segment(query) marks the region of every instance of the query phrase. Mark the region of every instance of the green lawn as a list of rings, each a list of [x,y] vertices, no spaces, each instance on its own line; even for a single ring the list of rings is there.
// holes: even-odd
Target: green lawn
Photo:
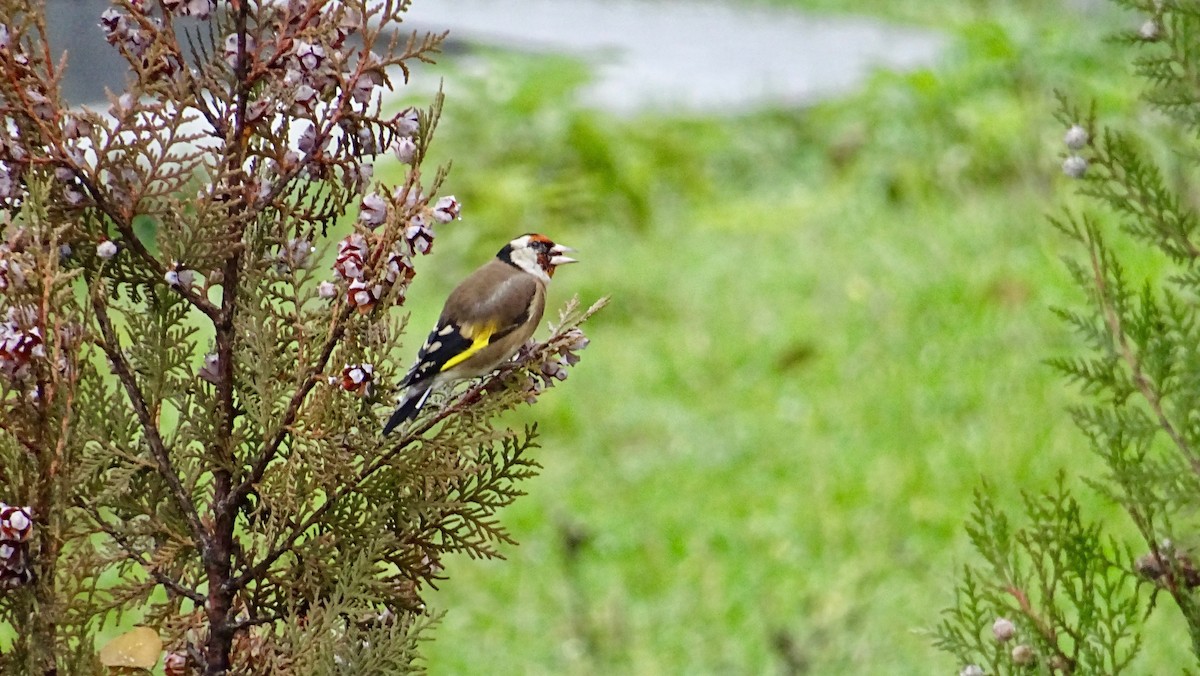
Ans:
[[[417,326],[430,322],[454,279],[513,234],[536,229],[579,248],[583,262],[557,275],[551,298],[613,296],[613,304],[588,326],[593,342],[568,382],[545,397],[527,419],[542,421],[544,474],[525,486],[530,495],[502,514],[522,545],[505,549],[508,561],[449,560],[446,583],[426,600],[448,613],[426,649],[433,674],[956,673],[957,665],[931,649],[924,632],[952,600],[954,577],[972,558],[961,525],[984,475],[1015,512],[1021,490],[1048,490],[1060,469],[1076,479],[1098,467],[1062,410],[1075,396],[1042,361],[1075,348],[1048,307],[1082,302],[1057,259],[1068,251],[1044,218],[1067,200],[1068,181],[1059,171],[1062,129],[1052,118],[1054,87],[1084,102],[1096,98],[1102,119],[1121,120],[1137,107],[1122,48],[1102,41],[1106,33],[1138,23],[1128,15],[1044,9],[990,13],[982,3],[948,2],[944,20],[914,4],[862,2],[848,8],[923,21],[949,30],[953,45],[937,69],[904,75],[879,74],[860,95],[807,110],[768,111],[736,118],[611,120],[569,106],[569,90],[585,76],[573,63],[494,55],[494,75],[512,85],[448,100],[438,149],[456,162],[447,187],[465,201],[465,221],[443,228],[436,253],[412,289]],[[1188,647],[1162,604],[1142,667],[1176,664]],[[1083,490],[1091,514],[1123,527],[1120,514]]]

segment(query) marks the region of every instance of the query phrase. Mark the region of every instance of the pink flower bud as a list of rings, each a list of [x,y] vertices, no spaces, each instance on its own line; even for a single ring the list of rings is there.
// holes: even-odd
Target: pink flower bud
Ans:
[[[382,73],[372,70],[365,72],[355,81],[351,90],[351,98],[356,102],[365,105],[369,103],[376,88],[381,86],[385,83]]]
[[[403,234],[406,240],[414,253],[427,254],[431,251],[434,234],[422,216],[416,215],[410,221],[406,227]]]
[[[453,195],[440,198],[435,205],[433,209],[433,215],[435,219],[442,223],[446,223],[452,220],[460,218],[461,206]]]
[[[389,283],[394,284],[398,282],[409,283],[415,276],[415,269],[409,256],[402,253],[394,252],[389,255],[386,265],[385,274],[385,278]]]
[[[186,676],[187,670],[188,658],[184,653],[178,652],[171,652],[164,660],[163,664],[164,668],[164,672],[166,676]]]
[[[410,107],[400,112],[393,118],[392,125],[397,136],[412,136],[418,133],[419,129],[419,115],[416,108]]]
[[[195,271],[188,269],[178,262],[173,262],[171,267],[164,274],[164,279],[168,285],[174,288],[191,288],[195,280]]]
[[[326,58],[326,53],[323,47],[303,41],[298,41],[295,43],[294,54],[302,69],[309,71],[314,71],[321,67]]]
[[[28,87],[25,92],[25,96],[30,103],[34,113],[39,118],[46,121],[53,119],[54,115],[54,107],[51,101],[43,92],[38,89],[33,87]]]
[[[210,0],[188,0],[182,4],[182,8],[180,13],[185,16],[191,16],[201,20],[208,19],[213,8]]]
[[[344,168],[342,178],[344,185],[355,192],[361,193],[368,187],[373,177],[373,164],[367,162],[363,162],[359,164],[352,164]]]
[[[1073,151],[1078,151],[1085,147],[1089,140],[1089,135],[1086,129],[1080,125],[1076,124],[1071,126],[1064,135],[1064,142],[1069,149]]]
[[[370,287],[363,279],[356,279],[349,285],[347,299],[350,305],[355,308],[358,312],[364,314],[370,311],[374,306],[378,300],[379,296],[380,287]]]
[[[313,154],[319,151],[323,151],[329,144],[331,140],[327,134],[318,147],[317,141],[317,131],[314,125],[308,124],[302,133],[298,141],[298,148],[302,153]]]
[[[7,244],[0,244],[0,291],[6,291],[10,289],[19,289],[25,286],[26,281],[25,268],[10,250]]]
[[[1015,665],[1024,667],[1033,664],[1036,660],[1036,654],[1031,646],[1024,644],[1018,644],[1011,650],[1011,657]]]
[[[1013,638],[1016,634],[1016,628],[1013,622],[1006,618],[1001,617],[995,620],[992,626],[993,635],[998,642],[1005,642]]]
[[[312,254],[316,249],[308,239],[302,238],[291,238],[282,246],[278,254],[279,262],[283,264],[286,268],[295,269],[303,268],[309,260]]]
[[[307,84],[300,84],[294,88],[293,102],[295,107],[304,110],[312,110],[318,99],[318,92],[313,88]]]
[[[374,378],[374,369],[372,364],[368,363],[358,364],[347,365],[343,370],[340,383],[342,388],[349,392],[354,392],[360,395],[366,394],[369,390]]]
[[[109,42],[114,44],[117,38],[113,38],[123,32],[127,19],[126,15],[122,12],[114,8],[109,8],[103,12],[100,16],[99,26],[103,29]]]
[[[33,581],[33,573],[29,568],[25,568],[20,571],[16,572],[0,570],[0,590],[9,590],[18,588],[27,585]]]
[[[415,156],[417,149],[415,142],[411,136],[400,136],[392,144],[391,148],[397,158],[402,162],[406,164],[411,164]]]
[[[237,66],[239,50],[239,42],[237,34],[230,34],[224,41],[223,57],[226,63],[230,66],[236,68]],[[255,50],[255,41],[251,35],[245,34],[245,50],[248,61],[251,53]]]
[[[27,566],[26,555],[26,547],[21,543],[9,541],[0,541],[0,570],[4,571],[15,572],[21,571]]]
[[[388,202],[381,196],[376,193],[370,193],[361,201],[359,219],[368,228],[374,229],[382,225],[387,215],[387,210]]]
[[[0,540],[7,540],[11,542],[24,542],[28,540],[32,532],[33,524],[28,507],[10,506],[0,502]]]
[[[1062,164],[1062,171],[1069,177],[1078,179],[1084,176],[1088,168],[1088,161],[1084,158],[1078,155],[1071,155],[1064,160]]]
[[[64,137],[68,140],[76,140],[80,138],[90,137],[94,130],[92,123],[87,119],[77,114],[73,114],[65,116],[63,129]]]
[[[219,374],[218,370],[219,362],[218,355],[214,353],[210,353],[205,356],[203,364],[197,373],[199,378],[209,383],[216,384],[219,378]]]
[[[1157,41],[1161,32],[1161,28],[1158,22],[1152,18],[1143,23],[1138,32],[1138,36],[1143,40],[1150,42]]]

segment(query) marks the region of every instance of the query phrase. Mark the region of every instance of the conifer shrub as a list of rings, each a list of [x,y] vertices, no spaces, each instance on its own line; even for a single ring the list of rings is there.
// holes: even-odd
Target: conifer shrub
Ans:
[[[1050,493],[1026,495],[1023,518],[1011,518],[986,486],[980,489],[966,531],[983,562],[966,566],[957,584],[955,604],[946,610],[934,633],[936,646],[956,656],[963,675],[1043,673],[1060,674],[1147,673],[1140,659],[1150,613],[1166,613],[1191,636],[1192,669],[1200,665],[1200,572],[1195,565],[1200,489],[1200,282],[1195,179],[1196,133],[1200,128],[1200,89],[1194,76],[1200,62],[1194,43],[1200,34],[1200,10],[1191,2],[1121,0],[1118,4],[1142,13],[1146,21],[1115,41],[1131,51],[1136,72],[1145,82],[1144,101],[1162,115],[1170,151],[1156,153],[1144,125],[1135,131],[1099,126],[1095,115],[1060,97],[1059,119],[1064,127],[1062,169],[1081,197],[1083,208],[1062,210],[1049,221],[1074,248],[1063,260],[1087,302],[1054,310],[1078,338],[1080,353],[1050,359],[1050,364],[1082,392],[1082,401],[1069,412],[1103,472],[1083,477],[1086,487],[1073,486],[1064,472]],[[1073,492],[1091,490],[1122,509],[1129,524],[1108,523],[1087,516]]]
[[[577,325],[599,307],[566,306],[546,342],[529,344],[494,374],[450,391],[399,434],[380,436],[380,420],[392,406],[390,387],[401,379],[423,336],[405,341],[405,294],[440,226],[458,218],[460,204],[441,190],[447,171],[423,166],[443,102],[439,94],[427,107],[390,111],[383,94],[407,83],[413,62],[431,61],[446,36],[404,30],[405,0],[230,0],[118,0],[96,20],[130,68],[128,86],[100,107],[69,109],[59,93],[65,62],[48,46],[42,6],[32,0],[0,0],[0,532],[0,673],[85,674],[163,666],[168,674],[387,674],[419,670],[418,640],[435,616],[421,596],[442,577],[447,553],[493,558],[510,538],[496,512],[521,494],[518,483],[536,474],[536,428],[506,429],[494,419],[563,379],[587,341]],[[382,185],[373,178],[373,162],[391,156],[407,168],[400,185]],[[141,626],[100,647],[96,635],[135,624]],[[330,234],[346,214],[354,224],[345,238]]]

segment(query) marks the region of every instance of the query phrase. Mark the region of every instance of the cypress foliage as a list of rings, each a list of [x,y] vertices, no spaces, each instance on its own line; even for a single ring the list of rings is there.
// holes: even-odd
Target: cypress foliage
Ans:
[[[0,325],[0,501],[0,642],[0,673],[105,673],[109,666],[149,667],[162,658],[168,674],[403,673],[419,669],[417,641],[433,618],[421,595],[441,578],[447,553],[496,558],[499,544],[511,541],[496,512],[522,494],[518,483],[536,474],[536,428],[504,430],[493,419],[562,379],[587,341],[576,326],[595,310],[568,304],[546,342],[529,345],[495,374],[446,394],[401,434],[381,438],[379,421],[392,407],[387,386],[399,381],[422,338],[405,342],[405,290],[435,238],[435,226],[458,217],[458,201],[440,194],[446,170],[423,168],[443,103],[439,94],[428,108],[387,111],[381,93],[407,82],[412,62],[432,60],[445,36],[397,31],[408,4],[402,0],[293,0],[286,2],[187,0],[117,0],[99,25],[130,66],[129,85],[102,110],[65,108],[58,91],[63,65],[49,49],[41,6],[32,0],[0,2]],[[392,152],[408,169],[400,186],[373,180],[375,158]],[[117,622],[146,625],[98,653],[95,636]],[[352,235],[332,243],[328,229],[345,213],[358,213]],[[326,250],[337,253],[333,269],[318,263]]]
[[[1080,340],[1080,353],[1049,360],[1085,397],[1069,414],[1104,468],[1103,474],[1084,478],[1088,487],[1123,508],[1141,541],[1121,540],[1110,526],[1085,518],[1062,477],[1053,493],[1025,498],[1025,518],[1017,526],[995,504],[986,488],[980,490],[967,530],[984,563],[967,566],[958,582],[955,605],[947,609],[935,632],[935,645],[957,656],[964,674],[1056,673],[1097,674],[1130,673],[1143,643],[1145,622],[1151,612],[1167,613],[1185,626],[1200,665],[1200,574],[1193,559],[1200,498],[1200,284],[1194,186],[1195,148],[1177,147],[1167,159],[1157,158],[1138,134],[1098,126],[1094,116],[1061,98],[1059,118],[1066,128],[1063,172],[1073,179],[1087,206],[1049,219],[1076,251],[1064,260],[1087,305],[1054,310]],[[1136,54],[1133,65],[1146,82],[1145,100],[1194,144],[1200,118],[1200,91],[1193,76],[1200,64],[1195,45],[1200,32],[1200,9],[1194,2],[1124,1],[1118,3],[1147,17],[1142,27],[1117,39]],[[1132,274],[1129,259],[1151,252],[1157,263],[1150,274]]]

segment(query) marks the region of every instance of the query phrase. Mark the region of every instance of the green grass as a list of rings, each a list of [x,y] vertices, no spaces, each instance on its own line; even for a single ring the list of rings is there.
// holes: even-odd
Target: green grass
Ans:
[[[1076,347],[1048,307],[1081,303],[1057,258],[1067,252],[1044,218],[1066,200],[1069,183],[1059,172],[1062,130],[1051,117],[1055,86],[1081,100],[1096,99],[1102,119],[1125,119],[1137,110],[1122,48],[1103,43],[1103,34],[1136,23],[1114,13],[1078,14],[1033,3],[786,0],[786,4],[888,16],[950,30],[951,48],[937,68],[903,75],[880,73],[858,95],[805,110],[774,110],[738,117],[613,119],[572,106],[572,91],[588,77],[582,66],[565,60],[490,55],[492,87],[440,66],[453,85],[435,150],[455,164],[446,188],[465,203],[464,220],[443,227],[409,294],[416,344],[454,282],[515,234],[537,229],[578,248],[583,262],[556,275],[550,303],[611,294],[614,302],[586,327],[593,342],[568,380],[512,422],[541,421],[543,474],[523,487],[530,493],[501,515],[521,545],[504,548],[508,561],[446,560],[448,579],[425,600],[445,615],[425,648],[433,674],[910,674],[955,673],[958,665],[932,649],[925,634],[951,599],[955,575],[973,558],[961,527],[983,476],[1015,512],[1021,491],[1046,490],[1065,469],[1073,483],[1099,468],[1062,410],[1075,396],[1042,361]],[[1174,608],[1161,600],[1138,673],[1160,673],[1185,660],[1188,640],[1171,622]],[[1089,514],[1127,532],[1122,515],[1082,488]]]
[[[566,384],[550,393],[526,418],[542,421],[544,474],[527,485],[529,495],[502,514],[522,545],[506,549],[508,561],[449,560],[446,583],[426,600],[447,613],[427,649],[432,674],[690,673],[951,673],[958,668],[922,635],[951,601],[954,577],[972,559],[961,525],[985,475],[1015,512],[1021,491],[1048,490],[1060,469],[1075,478],[1099,469],[1062,410],[1075,396],[1042,361],[1075,348],[1048,307],[1082,302],[1057,260],[1065,250],[1045,221],[1070,188],[1059,170],[1062,130],[1053,119],[1053,87],[1098,102],[1102,117],[1119,119],[1137,109],[1122,49],[1102,42],[1104,34],[1128,25],[1128,16],[1041,10],[987,17],[973,2],[948,3],[953,46],[938,68],[905,75],[878,74],[862,94],[808,110],[770,111],[738,118],[612,120],[571,107],[569,93],[582,76],[572,63],[494,55],[492,78],[506,82],[507,95],[489,95],[485,85],[448,101],[438,149],[456,162],[447,187],[465,201],[465,221],[443,228],[438,252],[411,292],[418,326],[432,321],[440,298],[460,275],[513,234],[537,229],[580,249],[583,262],[557,275],[551,299],[612,294],[614,303],[587,328],[594,342]],[[1187,644],[1162,605],[1142,666],[1148,671],[1183,662]],[[1082,489],[1091,515],[1128,529],[1118,512]]]

